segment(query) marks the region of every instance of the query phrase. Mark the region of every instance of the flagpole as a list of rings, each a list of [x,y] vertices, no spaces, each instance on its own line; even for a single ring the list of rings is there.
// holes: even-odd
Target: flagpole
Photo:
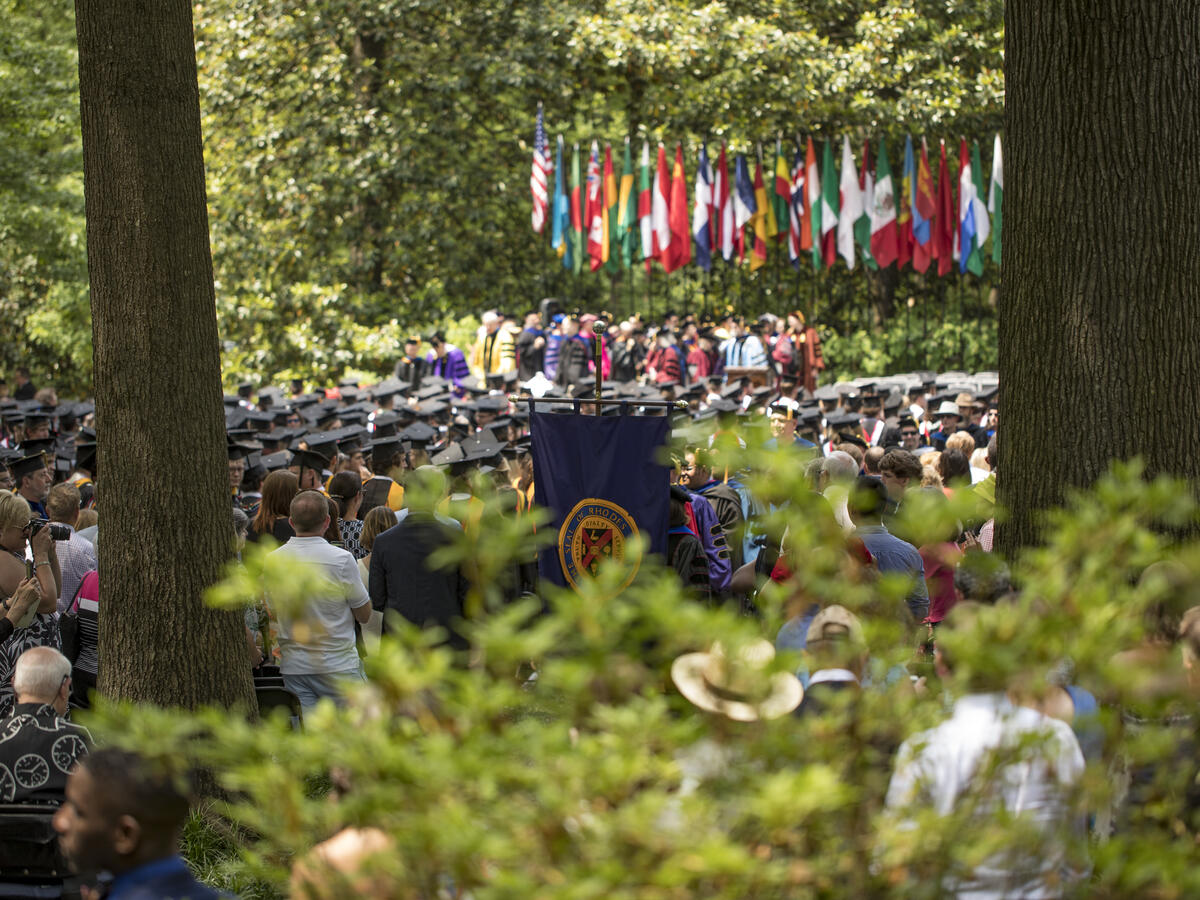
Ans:
[[[923,335],[922,345],[923,361],[922,368],[928,371],[929,357],[928,332],[928,324],[929,286],[927,283],[923,292],[922,301],[922,313]]]
[[[958,331],[959,342],[958,353],[958,367],[964,368],[964,294],[963,276],[960,271],[958,282],[959,330]]]
[[[601,320],[597,319],[592,328],[594,339],[595,393],[595,416],[601,416],[602,403],[603,376],[602,367],[602,343],[605,326]]]

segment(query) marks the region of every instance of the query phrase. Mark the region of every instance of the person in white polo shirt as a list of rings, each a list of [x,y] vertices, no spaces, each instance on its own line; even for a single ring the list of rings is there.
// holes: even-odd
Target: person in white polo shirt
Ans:
[[[355,622],[366,624],[372,608],[353,555],[349,551],[330,545],[323,536],[330,522],[327,498],[315,490],[300,491],[291,502],[288,519],[296,535],[273,553],[295,558],[318,568],[328,584],[328,592],[323,596],[309,598],[302,609],[284,609],[273,603],[272,611],[278,623],[281,674],[286,687],[297,695],[305,710],[315,705],[326,696],[339,704],[343,701],[342,688],[347,681],[365,681],[365,676],[355,642]]]

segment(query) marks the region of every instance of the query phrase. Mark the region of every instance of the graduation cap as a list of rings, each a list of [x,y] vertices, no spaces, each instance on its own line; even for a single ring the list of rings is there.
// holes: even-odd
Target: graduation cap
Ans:
[[[75,450],[75,467],[86,469],[94,475],[96,471],[97,444],[94,442],[83,442],[76,445]]]
[[[436,401],[421,403],[421,407],[417,413],[417,417],[422,419],[429,418],[444,414],[450,408],[448,404]]]
[[[740,380],[726,385],[720,392],[721,397],[731,400],[738,398],[743,394],[744,386]]]
[[[861,422],[861,415],[857,413],[848,413],[844,412],[832,414],[827,417],[827,423],[830,428],[836,429],[840,429],[859,426]]]
[[[248,456],[253,452],[262,450],[261,444],[252,444],[248,442],[240,442],[227,435],[227,453],[228,459],[232,461],[242,459]]]
[[[481,411],[486,412],[500,413],[507,409],[508,405],[508,401],[506,397],[495,395],[491,395],[482,397],[469,406],[477,412]]]
[[[512,422],[511,418],[503,417],[495,420],[484,427],[484,430],[490,432],[502,443],[507,443],[507,429]]]
[[[390,397],[403,394],[409,390],[409,386],[401,382],[395,378],[388,378],[373,387],[370,392],[372,397],[377,401]]]
[[[265,454],[260,459],[260,464],[268,473],[286,468],[289,464],[293,456],[290,452],[285,450],[269,454]],[[310,465],[309,468],[316,468]]]
[[[713,411],[713,416],[719,413],[734,413],[740,409],[739,404],[731,400],[722,397],[715,399],[709,403],[708,409]]]
[[[39,451],[18,458],[9,462],[8,467],[14,479],[19,483],[23,477],[46,468],[45,454]]]
[[[402,452],[407,442],[403,440],[397,435],[392,435],[379,438],[371,442],[369,446],[373,461],[389,464],[396,453]]]
[[[303,469],[312,469],[318,472],[322,472],[330,466],[330,458],[310,449],[300,449],[292,452],[287,465],[292,466],[298,466]]]
[[[312,410],[306,410],[304,413],[305,417],[316,427],[323,427],[327,426],[339,418],[339,411],[336,407],[332,408],[327,408],[319,406]]]
[[[25,409],[25,421],[27,425],[36,425],[45,423],[49,423],[53,415],[53,410],[46,409],[38,405]]]
[[[351,426],[326,433],[325,438],[335,440],[339,452],[349,454],[363,450],[364,434],[362,429],[356,426]]]
[[[478,379],[474,376],[469,376],[459,381],[459,387],[474,395],[479,395],[486,394],[489,390],[486,385],[481,385]]]
[[[411,443],[414,447],[423,448],[438,438],[438,430],[427,424],[420,421],[409,425],[398,434],[400,438]]]
[[[18,448],[25,456],[35,454],[45,454],[51,452],[55,448],[57,441],[53,438],[41,438],[39,439],[27,439],[21,442]]]
[[[460,445],[456,442],[450,442],[446,447],[431,457],[430,463],[436,466],[449,466],[454,463],[460,462],[464,457],[464,453]]]
[[[373,434],[378,438],[390,436],[397,433],[401,416],[394,412],[390,411],[383,411],[376,414],[373,420],[374,429]]]
[[[853,444],[865,450],[868,448],[868,444],[859,436],[850,432],[838,432],[837,436],[840,442]]]

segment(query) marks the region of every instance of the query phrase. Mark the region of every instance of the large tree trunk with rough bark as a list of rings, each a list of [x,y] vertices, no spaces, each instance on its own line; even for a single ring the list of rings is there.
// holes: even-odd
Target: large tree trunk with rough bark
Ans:
[[[998,531],[998,547],[1008,551],[1038,541],[1037,512],[1060,502],[1067,486],[1088,486],[1115,460],[1142,456],[1150,472],[1197,476],[1200,465],[1200,223],[1194,196],[1200,180],[1200,4],[1193,0],[1145,3],[1140,0],[1008,0],[1006,7],[1006,175],[1003,289],[1000,304],[1001,419],[998,478],[999,497],[1012,516]]]
[[[76,0],[89,276],[91,289],[99,459],[100,563],[102,586],[99,690],[112,698],[177,706],[255,703],[239,616],[205,608],[201,592],[217,580],[231,552],[231,515],[227,477],[219,351],[209,238],[191,4],[186,0]]]

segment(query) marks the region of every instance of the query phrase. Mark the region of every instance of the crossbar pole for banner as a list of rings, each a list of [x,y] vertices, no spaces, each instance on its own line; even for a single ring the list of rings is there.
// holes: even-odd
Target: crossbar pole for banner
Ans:
[[[593,401],[597,406],[626,405],[631,407],[648,408],[665,408],[683,411],[689,410],[688,402],[681,400],[668,401],[664,400],[613,399],[602,399],[598,398]],[[580,401],[576,398],[537,398],[515,394],[508,394],[508,400],[513,403],[526,402],[532,407],[535,403],[565,403],[574,404]]]
[[[602,344],[605,325],[601,320],[597,320],[592,327],[594,338],[595,397],[596,404],[595,415],[600,417],[603,384],[602,363]]]

